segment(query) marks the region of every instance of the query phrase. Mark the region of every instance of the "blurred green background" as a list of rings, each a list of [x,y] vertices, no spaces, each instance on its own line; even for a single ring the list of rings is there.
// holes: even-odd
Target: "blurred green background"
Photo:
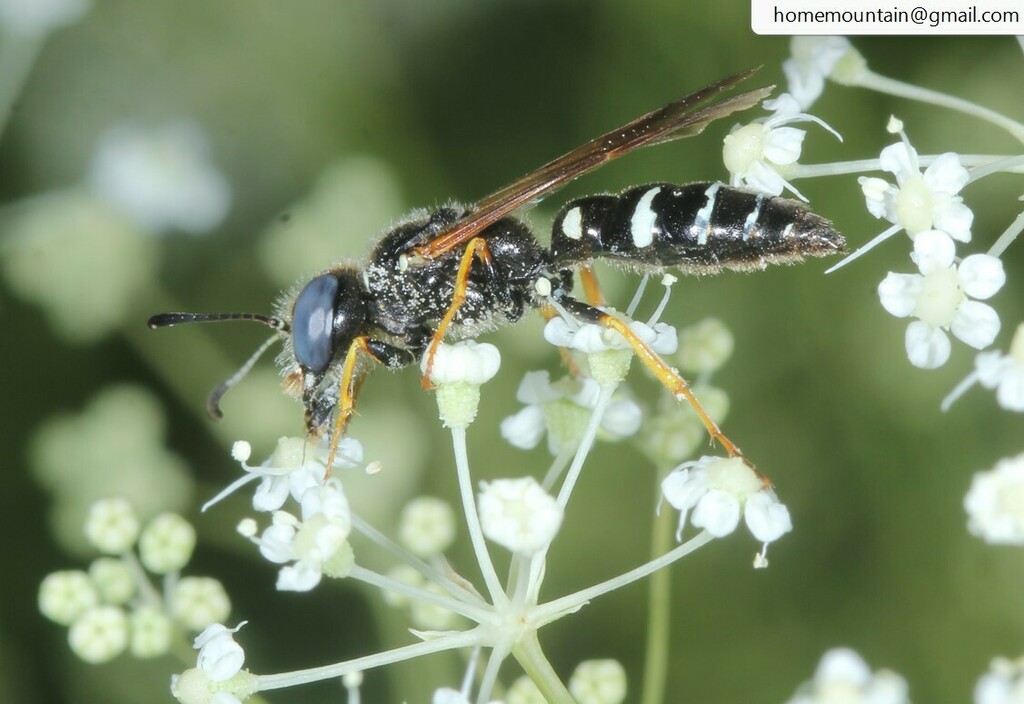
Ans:
[[[301,433],[302,409],[279,393],[270,358],[224,401],[225,421],[215,425],[204,414],[205,391],[231,373],[267,334],[244,324],[149,332],[146,317],[162,310],[270,312],[278,292],[333,261],[365,255],[375,233],[413,207],[472,201],[599,133],[732,72],[764,64],[753,85],[781,82],[788,40],[751,34],[747,3],[567,2],[180,0],[160,3],[102,0],[81,20],[45,41],[0,141],[0,236],[9,242],[45,194],[71,194],[84,180],[100,134],[117,122],[157,125],[185,117],[201,125],[233,195],[228,216],[212,233],[94,243],[72,237],[60,276],[111,287],[117,302],[85,299],[69,324],[20,295],[9,263],[0,284],[5,382],[1,445],[6,448],[0,615],[0,702],[165,702],[173,659],[86,666],[68,652],[65,630],[42,619],[35,607],[37,584],[48,571],[87,564],[72,540],[88,494],[131,489],[180,507],[198,526],[201,547],[188,572],[221,578],[234,601],[232,620],[250,619],[243,638],[251,668],[267,672],[323,664],[409,641],[401,618],[379,608],[380,596],[353,584],[330,582],[302,596],[274,592],[275,571],[232,531],[248,507],[240,496],[201,516],[195,507],[236,476],[229,442],[248,438],[260,456],[279,435]],[[755,543],[744,533],[710,546],[675,567],[669,702],[784,702],[830,646],[854,646],[874,668],[888,667],[908,677],[914,702],[963,702],[992,657],[1024,651],[1024,560],[1019,549],[987,546],[967,534],[962,500],[972,474],[1024,449],[1021,418],[998,410],[990,392],[973,391],[943,415],[938,402],[971,368],[973,355],[958,343],[947,366],[929,373],[911,367],[902,348],[905,324],[882,311],[874,289],[887,271],[913,271],[902,235],[857,264],[826,278],[823,263],[679,282],[667,319],[679,326],[719,316],[736,334],[736,355],[715,380],[732,399],[726,430],[774,481],[796,529],[772,547],[768,571],[751,570]],[[655,492],[653,470],[625,443],[598,447],[551,553],[545,592],[552,597],[604,579],[646,559]],[[351,432],[388,468],[354,503],[387,531],[405,500],[420,493],[455,497],[450,445],[413,370],[372,375]],[[953,93],[1022,118],[1024,58],[1011,38],[861,38],[854,42],[877,72]],[[813,111],[846,136],[844,145],[811,127],[802,162],[870,158],[893,139],[883,131],[889,113],[899,114],[920,152],[1011,153],[1020,146],[993,130],[949,112],[832,85]],[[487,337],[503,351],[502,373],[486,390],[469,452],[480,478],[544,471],[545,451],[495,450],[499,420],[519,408],[512,396],[524,370],[558,368],[558,357],[533,320]],[[639,686],[647,593],[642,583],[602,599],[542,632],[540,641],[562,674],[583,658],[616,657]],[[531,211],[539,233],[566,198],[654,181],[725,179],[720,148],[729,120],[698,138],[639,152],[573,184]],[[796,184],[855,246],[884,229],[865,210],[854,176]],[[458,681],[461,663],[442,655],[429,661],[367,674],[364,701],[400,701]],[[985,249],[1016,215],[1019,179],[996,177],[964,191],[975,217],[976,252]],[[1005,256],[1010,281],[994,301],[1005,327],[995,346],[1005,349],[1020,315],[1020,244]],[[270,696],[270,701],[334,702],[342,695],[333,683]],[[636,279],[610,270],[601,274],[611,300],[626,305]],[[99,416],[107,439],[94,448],[64,426]],[[166,484],[148,484],[148,463],[167,465]],[[637,373],[633,386],[650,401],[658,391]],[[58,230],[78,221],[74,213],[38,226]],[[452,559],[476,577],[461,542]]]

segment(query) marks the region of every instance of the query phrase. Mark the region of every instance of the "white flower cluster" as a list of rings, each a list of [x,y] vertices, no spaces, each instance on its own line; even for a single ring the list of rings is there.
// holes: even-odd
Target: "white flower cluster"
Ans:
[[[706,530],[713,537],[723,537],[733,532],[743,517],[751,532],[764,546],[755,563],[758,567],[766,565],[764,554],[768,543],[776,540],[793,528],[788,510],[759,476],[740,459],[705,456],[696,461],[683,463],[662,481],[662,494],[667,502],[681,512],[676,537],[680,541],[688,516],[692,526]]]
[[[845,648],[838,648],[825,652],[812,680],[801,687],[797,694],[789,700],[786,704],[910,704],[908,688],[904,679],[896,673],[886,670],[880,670],[873,673],[865,662],[855,651]]]
[[[525,406],[519,412],[504,419],[500,427],[502,436],[513,446],[523,449],[533,449],[546,434],[548,448],[552,455],[575,450],[578,446],[592,412],[597,405],[601,387],[592,377],[576,378],[566,376],[552,383],[548,371],[534,371],[526,374],[520,384],[515,398]],[[601,421],[599,439],[614,441],[631,436],[641,427],[642,411],[635,402],[627,398],[619,398],[611,401]]]
[[[120,497],[94,502],[84,528],[88,543],[105,556],[94,560],[87,571],[68,570],[51,573],[41,583],[38,598],[40,611],[52,621],[69,627],[68,639],[73,652],[87,662],[95,664],[109,661],[126,650],[135,658],[152,658],[168,653],[175,637],[185,631],[197,632],[229,616],[230,602],[221,584],[216,579],[201,577],[180,577],[180,572],[190,560],[196,541],[194,527],[177,514],[164,513],[143,525],[130,502]],[[145,571],[164,578],[162,595],[153,585]]]
[[[219,623],[211,624],[193,640],[193,646],[197,651],[197,666],[173,677],[171,681],[171,693],[183,704],[242,704],[255,690],[255,678],[243,668],[245,657],[244,649],[235,641],[234,636],[247,622],[243,621],[233,628],[229,628]]]
[[[892,117],[887,130],[901,140],[884,148],[870,168],[890,173],[893,181],[865,175],[858,179],[869,213],[891,225],[828,271],[836,270],[903,230],[914,245],[911,257],[919,274],[889,273],[877,288],[881,304],[890,313],[901,318],[914,318],[905,331],[905,349],[912,365],[929,370],[944,365],[951,356],[950,334],[978,351],[993,344],[1002,326],[997,310],[985,303],[1005,286],[1006,276],[1001,256],[1024,230],[1024,213],[1020,213],[985,253],[957,256],[957,243],[971,243],[975,216],[960,194],[967,185],[997,172],[1020,172],[1024,156],[963,156],[951,151],[932,156],[921,156],[911,143],[898,119]],[[794,38],[791,59],[784,64],[790,91],[805,110],[819,95],[827,79],[954,110],[1007,131],[1018,142],[1024,139],[1024,123],[957,97],[874,74],[847,40],[839,37]],[[975,475],[964,501],[970,531],[988,543],[1024,545],[1024,455],[998,461],[993,469]],[[817,702],[906,702],[906,684],[893,675],[880,682],[853,651],[834,651],[825,657],[814,680],[791,704]],[[1024,412],[1024,325],[1020,323],[1007,353],[992,351],[976,354],[973,371],[942,401],[944,411],[976,383],[995,391],[996,402],[1007,411]],[[977,684],[974,701],[980,704],[1003,704],[1024,700],[1021,662],[999,658]],[[796,175],[856,173],[866,170],[864,161],[818,166]]]
[[[769,117],[735,129],[724,140],[723,161],[731,176],[731,185],[748,187],[771,196],[778,196],[787,190],[803,200],[807,200],[785,177],[800,158],[806,131],[789,126],[796,123],[811,122],[818,124],[842,141],[841,135],[819,119],[802,111],[799,103],[791,94],[785,93],[774,99],[764,101],[764,108],[774,113]]]
[[[283,565],[278,575],[277,589],[288,591],[308,591],[317,586],[323,576],[345,577],[354,559],[348,540],[351,529],[351,513],[340,480],[335,477],[328,478],[325,464],[327,449],[322,443],[287,437],[280,439],[272,455],[260,466],[247,465],[251,450],[249,443],[237,442],[231,452],[246,474],[204,505],[205,510],[242,486],[259,480],[252,502],[254,510],[272,513],[271,524],[258,535],[256,524],[245,520],[239,527],[240,532],[255,543],[264,557],[273,563]],[[334,468],[361,465],[363,450],[357,440],[346,438],[339,442]],[[282,509],[289,497],[297,504],[298,515]]]

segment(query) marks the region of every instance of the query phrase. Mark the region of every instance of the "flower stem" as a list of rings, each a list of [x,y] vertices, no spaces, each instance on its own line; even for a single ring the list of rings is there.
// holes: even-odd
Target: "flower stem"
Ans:
[[[817,164],[797,164],[792,167],[788,174],[791,179],[813,178],[864,173],[882,170],[880,159],[865,159],[848,161]],[[966,154],[958,156],[961,164],[972,169],[972,181],[987,174],[997,166],[996,170],[1011,173],[1024,173],[1024,168],[1017,162],[1021,155],[990,155]],[[919,160],[920,165],[926,167],[935,161],[941,155],[920,155]],[[979,176],[974,176],[974,172],[983,170]]]
[[[615,389],[615,385],[601,385],[597,402],[594,407],[573,461],[567,473],[558,495],[557,500],[559,507],[564,509],[567,504],[575,484],[578,479],[586,459],[593,444],[604,413],[608,406]]]
[[[620,575],[572,594],[567,595],[538,606],[533,613],[537,628],[562,616],[575,611],[592,599],[610,592],[643,578],[652,573],[691,553],[714,539],[709,533],[704,531],[661,556]]]
[[[483,607],[487,604],[483,599],[456,583],[448,576],[422,560],[400,545],[396,543],[354,513],[351,518],[353,529],[379,547],[414,568],[429,581],[442,587],[448,594],[472,607]]]
[[[541,649],[535,630],[531,632],[521,639],[513,649],[512,653],[549,704],[575,704],[575,700],[557,675]]]
[[[1024,125],[997,112],[960,98],[879,75],[866,69],[861,78],[857,81],[856,85],[898,97],[914,100],[955,110],[991,123],[1005,129],[1019,141],[1024,142]]]
[[[667,672],[670,631],[671,599],[671,571],[659,570],[652,575],[648,585],[649,603],[641,704],[661,704],[664,700]],[[652,527],[651,558],[655,559],[670,549],[673,525],[671,511],[665,510],[657,513]],[[661,484],[668,472],[660,469],[656,485],[656,498],[660,498]]]
[[[465,427],[454,427],[451,429],[453,441],[459,486],[468,530],[476,558],[492,601],[495,606],[507,605],[508,599],[502,589],[482,533],[472,485],[466,443]]]
[[[999,257],[1016,239],[1024,229],[1024,212],[1021,212],[1007,229],[996,241],[991,247],[988,252],[989,256]]]
[[[481,636],[477,629],[447,634],[434,639],[363,657],[319,667],[268,675],[260,675],[256,677],[258,691],[265,691],[290,687],[339,677],[357,671],[362,671],[419,657],[429,654],[476,645],[480,640]]]
[[[490,610],[476,606],[411,585],[406,584],[358,565],[353,565],[349,573],[349,577],[379,588],[403,594],[413,599],[436,605],[479,623],[485,621],[494,622],[493,614]]]

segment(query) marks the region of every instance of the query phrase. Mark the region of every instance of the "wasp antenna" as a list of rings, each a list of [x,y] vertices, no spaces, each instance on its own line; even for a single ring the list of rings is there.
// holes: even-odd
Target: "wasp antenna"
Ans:
[[[245,377],[268,348],[279,339],[278,335],[273,335],[260,345],[250,357],[232,376],[211,390],[207,399],[207,410],[212,419],[219,420],[224,416],[219,406],[220,401],[228,391]]]
[[[181,324],[229,321],[239,320],[260,322],[274,329],[285,333],[290,332],[290,327],[287,322],[278,318],[252,313],[198,313],[170,312],[155,315],[149,318],[147,325],[153,329]]]

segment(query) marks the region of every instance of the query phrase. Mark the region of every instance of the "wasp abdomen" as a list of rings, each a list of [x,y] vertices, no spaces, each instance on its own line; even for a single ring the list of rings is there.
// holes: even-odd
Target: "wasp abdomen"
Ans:
[[[567,203],[554,221],[551,250],[556,265],[572,267],[594,258],[609,258],[643,271],[676,268],[688,273],[714,273],[722,269],[749,270],[762,269],[769,264],[798,262],[805,256],[823,256],[843,251],[846,242],[827,220],[811,212],[803,203],[715,183],[672,184],[660,183],[632,188],[620,194],[589,197]]]

